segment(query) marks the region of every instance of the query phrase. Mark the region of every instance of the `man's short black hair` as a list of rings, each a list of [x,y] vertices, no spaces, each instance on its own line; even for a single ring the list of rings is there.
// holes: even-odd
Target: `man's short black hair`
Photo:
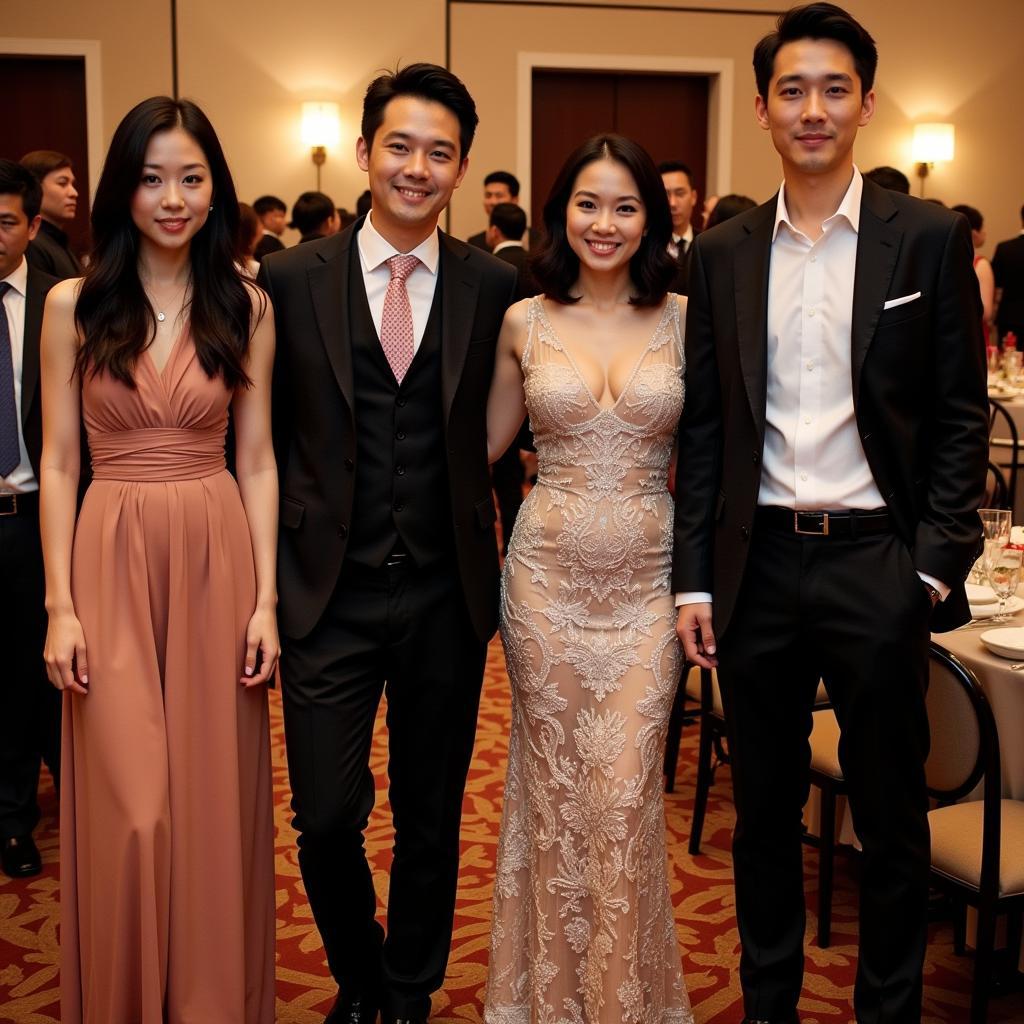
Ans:
[[[9,159],[0,159],[0,195],[16,195],[20,196],[24,213],[30,222],[39,214],[42,198],[42,190],[40,182],[29,169]]]
[[[313,191],[300,194],[293,207],[290,226],[298,230],[304,235],[312,232],[335,214],[336,207],[332,199],[322,192]]]
[[[865,173],[864,177],[885,189],[909,195],[911,190],[910,181],[904,173],[895,168],[884,165],[875,168]]]
[[[364,97],[361,127],[361,135],[369,151],[372,147],[374,135],[383,122],[385,108],[391,100],[401,96],[409,96],[441,104],[455,115],[460,125],[460,161],[468,156],[479,120],[474,101],[463,82],[445,68],[431,63],[416,63],[396,71],[383,73],[371,83]]]
[[[762,38],[755,47],[753,61],[758,94],[766,101],[773,72],[776,55],[783,45],[802,39],[831,40],[844,45],[851,54],[857,74],[860,79],[863,95],[872,90],[879,56],[873,38],[849,13],[832,3],[816,2],[790,9],[779,16],[775,31]]]
[[[497,203],[490,213],[490,225],[498,229],[505,239],[512,241],[520,241],[526,229],[527,220],[525,211],[516,203]]]
[[[500,170],[489,173],[485,178],[483,183],[485,187],[494,184],[503,184],[508,187],[510,195],[514,198],[518,197],[520,192],[520,183],[517,177],[510,172]]]
[[[691,188],[693,188],[693,173],[689,166],[683,162],[678,160],[669,160],[658,163],[658,173],[662,175],[673,173],[684,173]]]
[[[276,196],[272,195],[265,195],[258,198],[253,202],[252,207],[258,216],[262,217],[267,214],[276,211],[287,212],[287,207],[283,200]]]
[[[984,225],[983,217],[980,211],[976,208],[967,204],[957,204],[952,207],[952,210],[964,216],[973,231],[977,232],[982,230]]]

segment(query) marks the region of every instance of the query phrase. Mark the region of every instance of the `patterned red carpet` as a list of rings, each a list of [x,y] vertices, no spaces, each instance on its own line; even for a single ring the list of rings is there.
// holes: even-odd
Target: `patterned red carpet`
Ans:
[[[685,971],[697,1021],[703,1024],[737,1024],[742,1016],[737,975],[738,943],[733,917],[729,841],[732,819],[727,770],[719,771],[705,827],[704,854],[691,859],[686,850],[693,803],[695,731],[684,736],[675,793],[666,797],[672,884]],[[509,726],[508,687],[497,640],[490,653],[475,754],[464,808],[462,866],[453,951],[444,990],[435,997],[432,1021],[479,1022],[487,958],[491,887]],[[56,807],[52,789],[44,793],[45,820],[36,834],[47,866],[41,877],[17,882],[0,875],[0,1021],[21,1024],[53,1024],[59,1019],[57,922],[58,906]],[[277,833],[277,1021],[281,1024],[319,1024],[335,995],[299,876],[290,819],[279,699],[272,697]],[[856,894],[843,862],[838,862],[832,948],[823,951],[809,944],[802,1011],[804,1024],[845,1024],[852,1019],[849,1007],[855,967]],[[926,968],[925,1022],[966,1022],[972,961],[953,955],[949,926],[933,927]],[[386,898],[391,842],[386,803],[386,738],[380,727],[372,762],[378,781],[378,804],[367,841],[381,906]],[[1024,1021],[1024,993],[993,1000],[989,1017],[992,1024]],[[808,896],[813,903],[814,853],[807,852]]]

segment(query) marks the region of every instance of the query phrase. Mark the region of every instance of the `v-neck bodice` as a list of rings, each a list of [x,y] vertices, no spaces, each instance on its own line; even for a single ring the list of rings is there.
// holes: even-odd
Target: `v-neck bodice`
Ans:
[[[208,378],[199,361],[187,326],[176,340],[161,371],[147,351],[136,361],[134,390],[106,373],[86,374],[82,387],[82,406],[93,465],[93,475],[98,479],[153,481],[190,479],[207,476],[224,469],[224,444],[231,393],[221,377]]]
[[[546,313],[541,297],[532,299],[527,312],[528,338],[522,360],[526,401],[538,454],[539,481],[582,493],[649,487],[665,477],[683,401],[683,361],[682,334],[677,299],[671,295],[648,343],[640,353],[624,387],[611,407],[602,406],[591,391],[570,348],[558,337]]]

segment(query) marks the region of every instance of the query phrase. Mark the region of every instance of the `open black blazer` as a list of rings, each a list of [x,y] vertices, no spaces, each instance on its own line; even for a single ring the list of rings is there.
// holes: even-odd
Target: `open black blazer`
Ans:
[[[23,348],[21,382],[21,420],[23,437],[34,475],[39,481],[42,444],[42,417],[40,391],[40,336],[46,296],[51,288],[58,283],[58,279],[39,270],[30,263],[28,267],[23,335]],[[87,472],[88,460],[82,466],[83,475]]]
[[[273,386],[273,421],[281,494],[278,582],[280,626],[285,634],[299,639],[309,633],[320,619],[335,586],[346,548],[353,505],[358,411],[355,406],[348,305],[349,260],[359,258],[355,237],[362,219],[341,233],[265,256],[258,279],[273,303],[277,338]],[[447,445],[436,456],[447,461],[458,573],[474,628],[481,641],[490,638],[497,624],[498,572],[494,509],[487,460],[486,406],[498,335],[505,311],[515,297],[516,275],[512,266],[440,232],[440,273],[442,332],[442,397]]]
[[[969,618],[963,582],[980,548],[980,524],[976,512],[983,495],[987,463],[987,398],[979,287],[972,266],[972,244],[966,220],[944,208],[879,188],[865,179],[857,250],[852,318],[852,386],[856,418],[865,454],[876,482],[916,568],[950,585],[953,592],[933,612],[932,629],[950,629]],[[760,485],[766,414],[767,291],[776,198],[697,237],[692,251],[686,337],[686,402],[680,424],[673,568],[673,590],[712,592],[716,633],[725,633],[741,586]],[[921,297],[884,311],[885,301],[919,292]]]

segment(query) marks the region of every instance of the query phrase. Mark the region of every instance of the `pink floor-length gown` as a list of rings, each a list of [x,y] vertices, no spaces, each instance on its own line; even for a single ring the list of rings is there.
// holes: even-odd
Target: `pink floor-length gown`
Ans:
[[[61,815],[61,1024],[270,1024],[274,1018],[274,881],[272,795],[266,690],[241,687],[246,625],[254,610],[256,589],[250,536],[236,483],[225,468],[224,443],[230,394],[221,379],[206,377],[187,329],[180,334],[161,373],[147,352],[138,359],[133,390],[107,374],[87,375],[81,393],[94,473],[75,532],[71,590],[87,643],[89,694],[65,694]]]

